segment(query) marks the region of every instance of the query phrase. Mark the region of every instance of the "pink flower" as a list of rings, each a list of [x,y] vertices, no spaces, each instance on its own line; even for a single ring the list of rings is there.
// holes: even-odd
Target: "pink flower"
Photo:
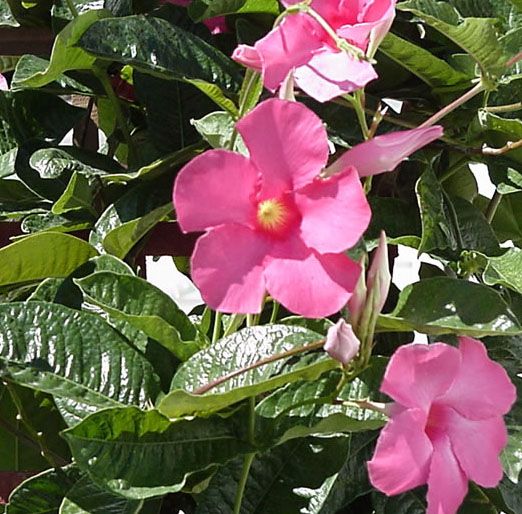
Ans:
[[[356,167],[361,177],[373,175],[392,170],[406,158],[417,150],[439,138],[443,135],[443,127],[439,125],[429,127],[419,128],[403,131],[399,131],[375,137],[354,147],[347,151],[324,171],[327,176],[340,172],[350,166]]]
[[[293,71],[297,86],[310,96],[322,102],[363,87],[378,76],[369,62],[361,60],[340,49],[337,43],[311,15],[303,12],[287,15],[281,23],[253,46],[239,45],[233,53],[233,58],[246,66],[262,72],[265,86],[273,92],[278,88],[289,73]],[[337,37],[371,55],[388,30],[395,15],[395,0],[313,0],[310,6],[331,26]],[[287,6],[298,3],[298,0],[282,1]]]
[[[385,374],[381,390],[396,400],[391,409],[391,419],[380,434],[374,456],[368,464],[370,480],[376,488],[389,495],[395,495],[424,484],[428,484],[428,514],[455,514],[467,493],[469,479],[484,487],[496,487],[503,475],[499,454],[507,443],[507,432],[502,416],[509,411],[516,398],[516,390],[503,368],[489,358],[483,343],[469,337],[460,337],[458,349],[443,343],[427,345],[410,344],[399,348],[391,359]]]
[[[229,32],[225,17],[223,16],[218,16],[203,21],[203,22],[211,32],[213,34],[219,34]],[[190,4],[192,0],[160,0],[160,3],[168,3],[181,6],[186,7]]]
[[[341,318],[337,323],[328,329],[324,350],[334,359],[338,360],[344,365],[348,364],[357,354],[360,348],[360,342],[359,340],[353,331],[352,327]]]
[[[326,180],[318,177],[328,158],[328,143],[325,129],[319,118],[302,104],[278,99],[271,99],[262,103],[238,122],[237,127],[249,151],[250,157],[224,150],[211,150],[195,158],[180,171],[174,190],[174,202],[180,226],[185,231],[207,231],[198,241],[192,259],[192,277],[209,307],[222,311],[242,313],[256,313],[260,311],[265,291],[293,312],[310,317],[320,317],[332,314],[345,305],[358,279],[360,268],[342,252],[356,244],[369,223],[371,212],[354,167]]]
[[[5,91],[9,89],[7,81],[3,75],[1,73],[0,75],[0,90],[1,90]]]

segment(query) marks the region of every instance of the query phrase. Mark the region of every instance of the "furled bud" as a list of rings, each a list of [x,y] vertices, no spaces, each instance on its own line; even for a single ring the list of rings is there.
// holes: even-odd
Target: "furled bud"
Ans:
[[[324,346],[325,351],[333,358],[339,361],[344,365],[346,365],[356,356],[359,351],[360,345],[360,341],[354,333],[351,326],[343,319],[341,318],[334,326],[330,327],[327,333],[326,342]]]
[[[350,314],[350,320],[353,327],[357,328],[360,318],[365,306],[367,293],[365,270],[365,259],[363,258],[358,262],[362,270],[355,288],[348,302],[348,310]]]
[[[381,231],[378,246],[367,274],[367,288],[369,292],[368,297],[372,299],[371,303],[371,307],[375,312],[380,313],[386,301],[388,295],[391,282],[391,276],[389,268],[388,255],[388,249],[385,231]]]

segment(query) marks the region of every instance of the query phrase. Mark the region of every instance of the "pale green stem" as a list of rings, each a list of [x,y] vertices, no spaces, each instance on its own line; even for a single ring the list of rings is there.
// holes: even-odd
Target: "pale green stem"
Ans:
[[[222,313],[218,311],[216,311],[214,321],[213,329],[212,340],[211,339],[212,344],[216,343],[219,339],[221,332],[222,317]]]
[[[280,304],[275,300],[273,300],[273,303],[271,316],[269,322],[271,324],[275,323],[275,322],[277,319]]]
[[[348,94],[343,96],[350,104],[354,109],[364,138],[366,141],[369,137],[370,132],[367,121],[365,112],[364,101],[364,93],[360,90],[355,92],[354,96]]]
[[[452,102],[436,113],[418,127],[421,128],[428,127],[433,125],[448,114],[456,109],[486,89],[486,87],[483,82],[480,82],[468,91],[463,95]]]
[[[485,110],[492,113],[500,113],[511,112],[519,110],[522,110],[522,102],[518,102],[512,104],[496,106],[491,106],[485,107]]]
[[[75,18],[79,16],[79,13],[73,1],[74,0],[66,0],[67,5],[73,17]]]
[[[500,193],[496,190],[491,200],[490,201],[486,210],[485,216],[489,224],[490,222],[490,225],[495,215],[497,209],[502,199],[502,194]]]

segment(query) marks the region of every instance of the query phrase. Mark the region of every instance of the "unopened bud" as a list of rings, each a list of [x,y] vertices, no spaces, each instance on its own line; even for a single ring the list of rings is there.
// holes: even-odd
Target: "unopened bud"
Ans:
[[[367,287],[369,292],[368,297],[372,297],[371,308],[380,313],[386,301],[388,295],[391,282],[391,276],[389,268],[388,255],[388,249],[385,231],[381,231],[378,247],[375,253],[367,275]]]
[[[339,361],[344,365],[348,364],[357,354],[360,348],[360,341],[354,333],[351,326],[343,319],[341,318],[336,324],[328,329],[326,340],[324,347],[325,351],[333,358]]]
[[[362,270],[355,288],[348,302],[348,308],[350,315],[350,319],[352,326],[357,327],[359,321],[365,306],[367,293],[364,258],[359,263]]]

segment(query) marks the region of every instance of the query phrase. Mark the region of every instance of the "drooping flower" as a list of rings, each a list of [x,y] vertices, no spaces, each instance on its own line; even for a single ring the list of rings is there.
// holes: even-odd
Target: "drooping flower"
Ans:
[[[281,23],[253,46],[239,45],[232,55],[235,60],[262,73],[265,86],[272,91],[276,90],[293,69],[296,85],[310,96],[322,102],[363,87],[378,76],[371,64],[340,48],[338,43],[318,21],[305,12],[297,12],[286,16]],[[340,41],[345,41],[371,57],[382,39],[390,27],[395,15],[395,0],[312,0],[310,8],[317,12],[332,29]],[[282,1],[286,7],[299,3],[298,0]]]
[[[319,118],[302,104],[278,99],[271,99],[262,103],[237,123],[237,128],[249,150],[249,157],[224,150],[210,150],[192,160],[179,173],[174,190],[174,202],[180,226],[185,231],[207,231],[197,242],[192,259],[192,277],[209,307],[225,312],[256,313],[260,311],[266,291],[291,311],[309,317],[320,317],[332,314],[345,305],[358,279],[360,268],[342,252],[356,244],[369,223],[371,213],[356,170],[352,167],[328,179],[318,177],[328,158],[328,143],[325,129]]]
[[[213,34],[219,34],[228,32],[229,30],[224,16],[217,16],[203,21],[203,22],[211,32]],[[190,4],[192,0],[159,0],[163,3],[168,3],[181,6],[186,7]]]
[[[358,354],[360,347],[360,342],[350,325],[342,318],[337,321],[337,323],[329,328],[327,334],[324,349],[330,356],[345,365],[349,363]]]
[[[459,337],[459,349],[443,343],[427,345],[412,344],[400,347],[391,359],[385,374],[381,390],[397,402],[391,406],[391,419],[380,434],[374,456],[368,464],[370,480],[375,487],[388,495],[395,495],[424,484],[428,485],[428,514],[455,514],[467,493],[469,479],[486,488],[496,487],[503,476],[499,455],[507,443],[507,433],[503,417],[510,409],[516,398],[516,390],[502,366],[489,358],[483,343],[469,337]]]
[[[5,77],[1,74],[0,75],[0,90],[4,90],[5,91],[9,89],[7,81]]]
[[[361,177],[378,174],[395,169],[400,162],[417,150],[439,138],[443,135],[443,127],[439,125],[429,127],[417,128],[404,131],[399,131],[377,136],[350,149],[325,170],[325,175],[328,176],[337,173],[350,166],[356,167]]]

